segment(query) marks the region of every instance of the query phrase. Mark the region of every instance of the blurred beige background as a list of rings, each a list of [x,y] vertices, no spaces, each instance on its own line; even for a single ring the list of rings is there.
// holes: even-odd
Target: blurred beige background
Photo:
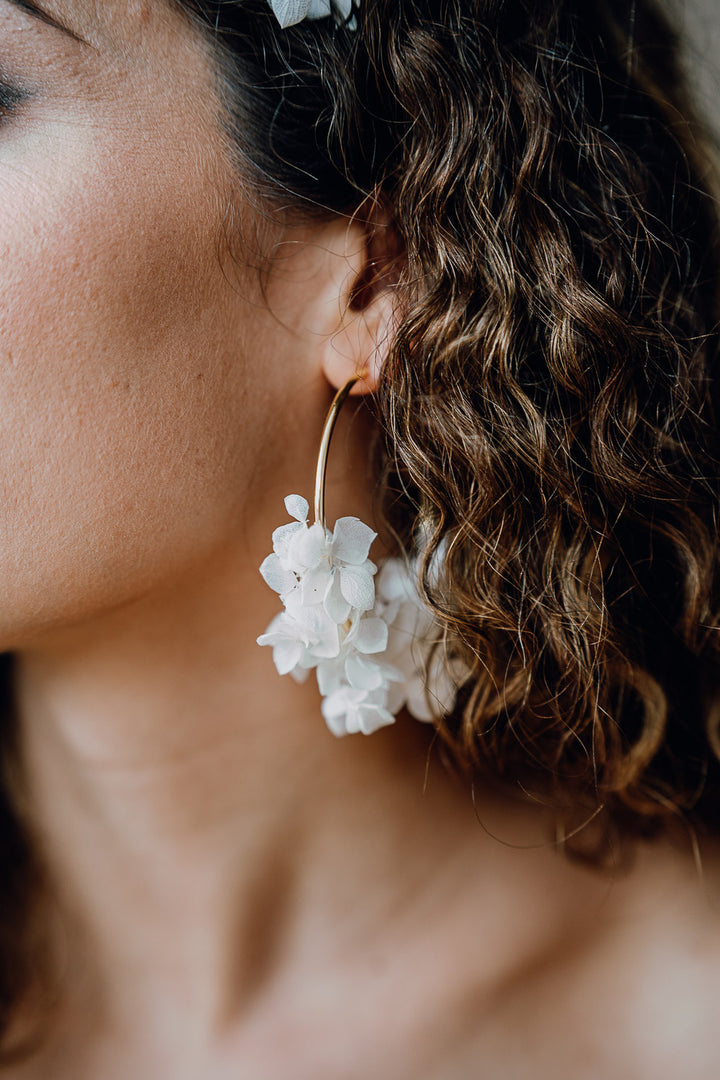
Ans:
[[[699,99],[709,120],[720,138],[720,0],[669,0],[669,7],[676,15],[678,24],[685,35],[686,46],[685,51],[687,69],[694,81]]]

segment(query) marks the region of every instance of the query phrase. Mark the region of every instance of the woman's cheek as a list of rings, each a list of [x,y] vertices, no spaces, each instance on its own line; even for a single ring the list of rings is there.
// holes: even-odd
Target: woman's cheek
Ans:
[[[168,134],[173,151],[163,155],[162,129],[132,145],[108,123],[113,139],[84,124],[58,126],[28,139],[12,169],[0,155],[0,528],[0,632],[15,619],[74,605],[110,602],[147,588],[178,561],[191,559],[224,538],[238,511],[233,499],[237,463],[232,461],[244,391],[232,312],[236,296],[218,265],[217,246],[221,215],[216,179],[207,177],[177,149],[185,144]]]

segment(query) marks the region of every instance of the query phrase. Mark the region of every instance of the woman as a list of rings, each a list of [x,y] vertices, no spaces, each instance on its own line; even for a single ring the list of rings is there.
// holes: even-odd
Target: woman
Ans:
[[[674,38],[655,6],[610,0],[362,0],[355,10],[244,0],[0,0],[2,478],[1,613],[5,674],[1,976],[4,1065],[8,1077],[272,1078],[715,1077],[718,962],[717,564],[718,430],[715,417],[719,255],[711,178],[676,69]],[[332,690],[307,642],[282,661],[273,584],[290,536],[311,536],[302,498],[311,502],[320,435],[332,394],[358,376],[332,440],[325,493],[327,524],[355,517],[379,533],[367,565],[370,534],[330,567],[374,593],[341,594],[333,658],[364,618],[391,624],[380,575],[414,573],[428,664],[426,691],[412,700],[431,726],[384,701],[382,730],[335,740],[324,722],[353,725],[326,705]],[[358,648],[365,676],[385,653]]]

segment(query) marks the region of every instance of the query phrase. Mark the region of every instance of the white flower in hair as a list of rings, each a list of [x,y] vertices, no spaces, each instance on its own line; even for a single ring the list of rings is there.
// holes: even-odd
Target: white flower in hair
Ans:
[[[457,682],[462,681],[462,672],[449,670],[439,649],[437,624],[417,594],[413,579],[415,568],[398,559],[387,559],[379,573],[368,555],[376,533],[356,517],[339,518],[331,534],[318,522],[308,525],[309,505],[303,497],[292,494],[285,499],[286,510],[294,520],[273,532],[273,553],[263,561],[260,571],[267,584],[280,595],[285,610],[276,616],[257,643],[271,646],[277,671],[303,681],[314,668],[323,699],[322,712],[329,729],[337,736],[359,732],[369,734],[393,722],[395,714],[405,707],[418,719],[430,721],[454,707]]]
[[[352,0],[334,0],[334,4],[328,0],[269,0],[272,9],[281,27],[285,29],[306,19],[317,20],[333,15],[339,24],[347,21],[352,11]]]

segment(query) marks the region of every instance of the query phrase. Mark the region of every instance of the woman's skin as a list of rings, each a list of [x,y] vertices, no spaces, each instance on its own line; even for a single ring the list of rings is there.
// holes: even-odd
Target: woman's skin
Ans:
[[[634,872],[613,881],[570,864],[550,845],[544,809],[477,793],[478,820],[467,791],[441,768],[427,727],[405,720],[371,737],[332,738],[320,717],[317,690],[276,676],[270,652],[254,644],[279,605],[257,572],[290,491],[311,495],[317,442],[332,388],[365,366],[370,393],[392,303],[381,293],[360,313],[349,302],[371,244],[363,225],[336,221],[283,233],[270,221],[259,224],[228,159],[216,118],[212,66],[195,32],[160,0],[47,0],[42,9],[74,32],[51,26],[16,0],[0,0],[0,74],[26,94],[0,126],[0,646],[18,654],[18,697],[27,798],[48,866],[54,899],[53,946],[66,972],[58,1019],[39,1055],[7,1076],[81,1080],[268,1080],[592,1078],[715,1078],[719,1050],[714,1017],[720,987],[717,858],[705,850],[701,880],[687,851],[663,843],[640,851]],[[328,513],[372,517],[365,413],[347,408],[332,447]],[[258,280],[258,237],[274,254],[265,291]],[[231,261],[221,240],[230,223],[243,236]]]

